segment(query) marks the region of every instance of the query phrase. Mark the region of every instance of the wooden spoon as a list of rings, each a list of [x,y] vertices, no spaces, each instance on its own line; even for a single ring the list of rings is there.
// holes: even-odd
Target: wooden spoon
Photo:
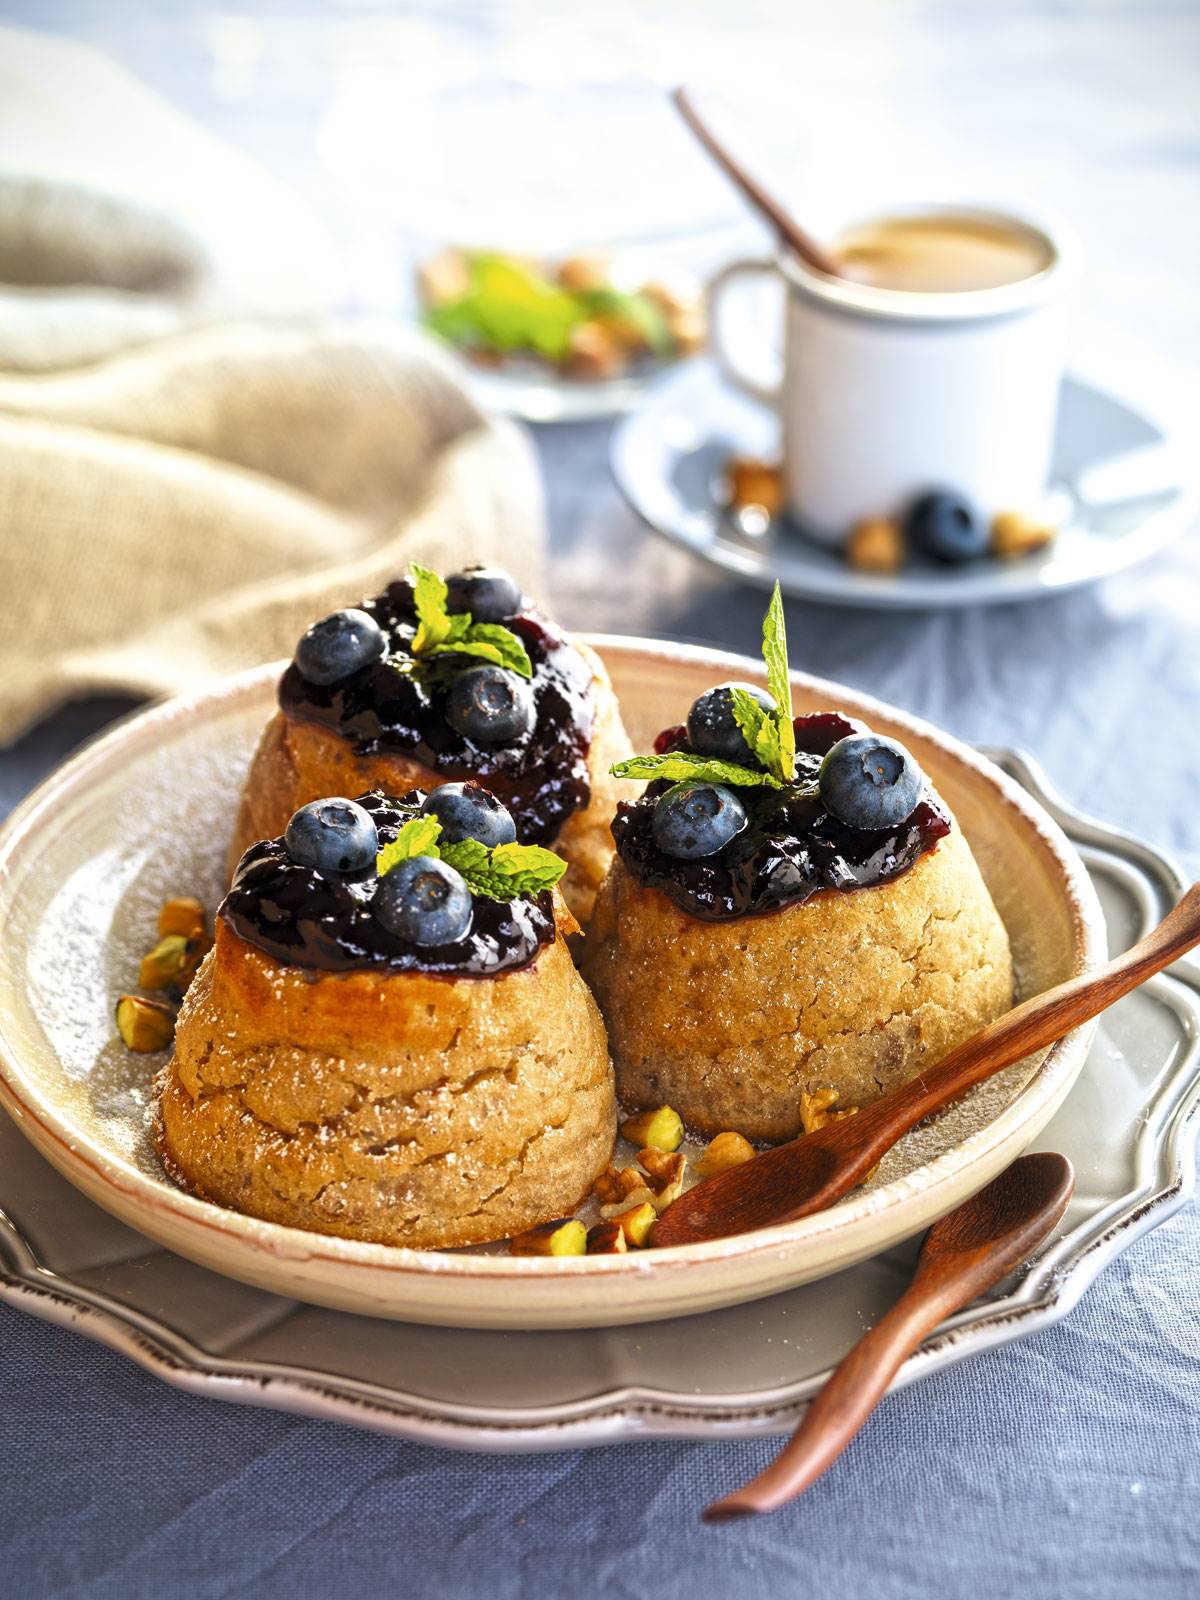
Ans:
[[[848,1353],[810,1405],[789,1443],[775,1460],[745,1486],[708,1507],[703,1519],[713,1521],[777,1509],[815,1481],[847,1447],[878,1403],[903,1362],[941,1321],[992,1287],[1029,1256],[1062,1217],[1074,1188],[1074,1172],[1068,1159],[1052,1152],[1022,1156],[977,1194],[935,1224],[926,1236],[912,1283],[893,1307]]]
[[[1197,883],[1151,933],[1107,965],[1075,977],[1019,1005],[974,1035],[912,1081],[850,1117],[835,1121],[695,1186],[664,1210],[651,1235],[655,1248],[694,1243],[791,1221],[830,1206],[857,1184],[895,1143],[915,1125],[991,1075],[1056,1040],[1098,1014],[1200,942],[1200,887]]]
[[[784,244],[817,271],[832,277],[844,276],[840,262],[800,226],[725,147],[716,137],[699,114],[686,87],[681,86],[672,91],[672,98],[687,125],[704,148],[751,204],[767,221]]]

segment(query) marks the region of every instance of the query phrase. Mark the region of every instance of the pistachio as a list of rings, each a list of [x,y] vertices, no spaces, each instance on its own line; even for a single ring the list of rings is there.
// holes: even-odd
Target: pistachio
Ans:
[[[121,1038],[130,1050],[140,1053],[152,1053],[167,1048],[172,1042],[175,1023],[175,1011],[164,1002],[127,994],[119,996],[115,1009],[116,1024]]]
[[[711,1140],[695,1163],[696,1172],[703,1178],[711,1177],[753,1159],[755,1155],[754,1148],[744,1136],[735,1131],[726,1131],[717,1135]]]
[[[560,1218],[536,1226],[512,1238],[510,1242],[511,1253],[515,1256],[576,1256],[585,1254],[587,1246],[587,1231],[583,1223],[576,1218],[564,1219]]]
[[[206,933],[193,938],[173,934],[160,939],[158,943],[141,961],[139,971],[139,983],[141,987],[153,990],[172,988],[185,992],[205,955],[212,946],[212,941]]]
[[[800,1110],[803,1132],[808,1135],[823,1126],[829,1120],[828,1111],[839,1099],[839,1091],[832,1088],[817,1089],[811,1093],[802,1091],[800,1097]]]
[[[861,570],[887,574],[897,572],[903,564],[905,552],[903,535],[897,523],[882,517],[865,519],[855,524],[846,541],[844,553],[849,564]]]
[[[734,455],[730,457],[725,468],[729,506],[735,510],[755,506],[761,507],[770,517],[776,516],[783,510],[784,498],[782,475],[778,466],[759,459]]]
[[[626,1253],[628,1249],[626,1236],[622,1228],[615,1221],[606,1221],[595,1225],[587,1232],[587,1255]]]
[[[631,1192],[644,1186],[646,1182],[642,1172],[633,1166],[618,1170],[610,1164],[606,1171],[597,1178],[594,1185],[594,1191],[601,1203],[610,1205],[624,1202]]]
[[[683,1154],[679,1152],[669,1153],[650,1147],[639,1152],[638,1161],[647,1173],[656,1211],[660,1212],[681,1195],[686,1171],[686,1163]]]
[[[682,1120],[673,1108],[664,1106],[653,1110],[644,1111],[626,1120],[621,1127],[622,1135],[632,1144],[641,1148],[653,1147],[661,1151],[670,1152],[676,1150],[682,1141],[684,1130]]]
[[[158,931],[160,938],[171,936],[181,936],[187,939],[207,937],[206,915],[202,904],[196,899],[189,897],[179,897],[165,901],[160,910],[158,920]]]
[[[1001,511],[993,519],[990,532],[992,553],[1002,559],[1015,559],[1030,554],[1052,542],[1058,530],[1051,524],[1016,511]]]
[[[651,1231],[657,1218],[657,1213],[651,1200],[641,1202],[611,1219],[620,1227],[625,1236],[627,1244],[637,1248],[643,1247],[648,1243]]]

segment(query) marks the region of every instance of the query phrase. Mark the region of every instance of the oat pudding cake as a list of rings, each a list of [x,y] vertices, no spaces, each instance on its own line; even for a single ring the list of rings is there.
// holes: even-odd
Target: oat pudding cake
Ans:
[[[801,1095],[835,1090],[839,1107],[863,1106],[911,1078],[1012,1004],[1013,973],[1008,937],[965,836],[909,751],[835,711],[793,719],[778,587],[763,629],[770,695],[750,684],[716,686],[695,701],[685,724],[660,734],[653,755],[618,764],[618,775],[651,780],[643,797],[619,804],[612,828],[617,851],[596,903],[581,964],[605,1016],[621,1100],[640,1106],[671,1105],[698,1132],[736,1130],[754,1140],[781,1141],[802,1132]]]
[[[296,809],[316,799],[377,789],[396,795],[445,783],[477,780],[502,800],[514,818],[519,842],[552,847],[569,862],[561,890],[576,917],[586,922],[613,849],[609,826],[620,789],[608,769],[630,750],[607,672],[595,653],[566,634],[526,599],[508,573],[475,567],[446,578],[414,563],[409,575],[357,607],[333,613],[307,630],[278,686],[278,710],[263,732],[245,781],[230,854],[230,870],[253,841],[279,835]]]
[[[275,1223],[391,1245],[447,1247],[500,1239],[573,1210],[610,1160],[617,1126],[613,1080],[602,1019],[570,956],[564,935],[576,926],[556,887],[566,865],[548,850],[515,843],[515,822],[505,807],[475,785],[449,786],[396,799],[377,792],[311,803],[294,814],[283,833],[248,849],[216,919],[216,940],[188,989],[176,1026],[174,1055],[158,1078],[158,1149],[170,1175],[198,1196]]]

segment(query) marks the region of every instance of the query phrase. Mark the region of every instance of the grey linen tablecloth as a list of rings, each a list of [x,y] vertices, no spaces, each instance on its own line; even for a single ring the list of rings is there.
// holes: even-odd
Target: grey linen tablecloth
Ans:
[[[1200,1595],[1200,1213],[1194,1204],[1119,1258],[1059,1327],[939,1374],[887,1400],[846,1457],[800,1503],[765,1521],[702,1530],[697,1509],[765,1463],[773,1442],[643,1444],[525,1458],[448,1454],[337,1426],[186,1397],[81,1337],[0,1308],[0,1595],[85,1597],[402,1595],[520,1600],[593,1595],[719,1600],[741,1595],[950,1600],[1153,1600]],[[751,81],[757,62],[775,70],[808,129],[853,126],[883,164],[882,188],[903,194],[932,161],[951,191],[1022,190],[1073,215],[1095,262],[1076,341],[1116,387],[1189,401],[1200,344],[1195,288],[1198,14],[1193,4],[824,6],[636,6],[613,0],[586,41],[594,73],[628,71],[630,35],[669,46],[670,69]],[[1075,805],[1144,835],[1200,874],[1200,548],[1194,533],[1149,570],[1083,593],[996,611],[899,617],[788,606],[792,664],[866,689],[979,742],[1026,746]],[[668,634],[754,651],[762,597],[732,588],[641,533],[609,484],[600,425],[542,432],[552,537],[552,601],[569,625]],[[310,31],[306,69],[278,75],[272,115],[240,116],[236,102],[205,96],[138,7],[80,3],[25,18],[101,39],[283,167],[300,183],[322,38],[316,7],[295,5]],[[517,56],[514,34],[542,44],[541,14],[520,3],[493,10],[465,4],[425,15],[422,43],[478,65]],[[118,705],[69,708],[0,757],[0,803],[6,806]],[[386,53],[388,37],[374,14],[364,56]],[[298,33],[282,12],[276,30],[291,52]]]

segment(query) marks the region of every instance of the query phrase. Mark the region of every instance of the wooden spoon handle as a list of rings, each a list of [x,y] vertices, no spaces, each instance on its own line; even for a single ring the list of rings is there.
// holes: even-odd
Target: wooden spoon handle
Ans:
[[[1162,922],[1131,948],[1101,968],[1078,975],[1027,1000],[978,1032],[911,1082],[858,1114],[847,1134],[863,1146],[856,1167],[866,1171],[902,1136],[919,1122],[992,1074],[1053,1042],[1100,1013],[1200,942],[1200,883],[1192,886]]]
[[[831,277],[838,277],[840,270],[838,261],[809,235],[718,140],[698,113],[687,89],[681,86],[672,91],[672,98],[684,120],[702,146],[759,213],[768,221],[780,239],[813,268]]]

